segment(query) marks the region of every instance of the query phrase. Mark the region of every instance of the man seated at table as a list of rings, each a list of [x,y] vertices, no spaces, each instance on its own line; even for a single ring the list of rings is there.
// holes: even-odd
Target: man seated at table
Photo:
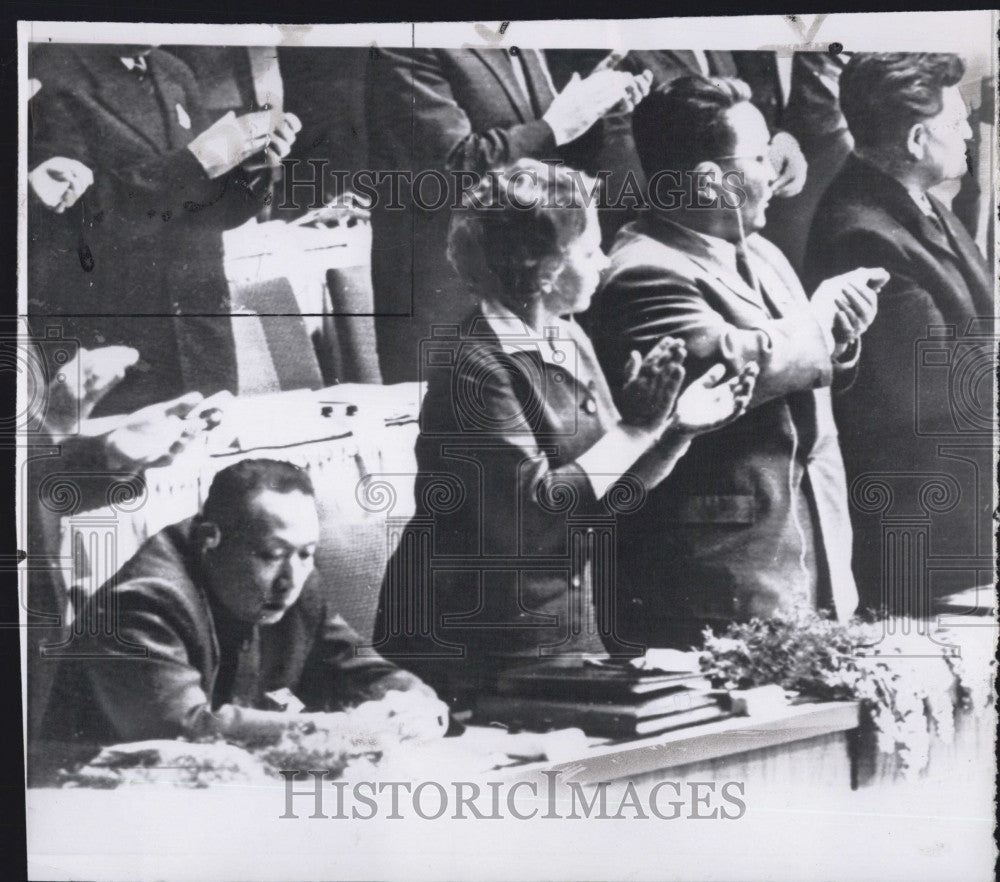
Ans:
[[[691,376],[720,360],[734,373],[752,361],[761,371],[748,413],[730,426],[694,440],[689,452],[638,513],[618,520],[618,625],[622,638],[657,646],[689,647],[700,640],[700,629],[801,607],[833,608],[842,619],[853,614],[858,597],[850,569],[851,535],[844,474],[827,387],[856,361],[859,337],[875,315],[875,287],[886,281],[883,270],[861,269],[824,281],[809,300],[786,257],[759,234],[778,174],[769,161],[769,131],[744,82],[735,79],[693,77],[652,92],[635,114],[637,142],[648,179],[671,174],[691,187],[669,211],[664,185],[662,206],[619,232],[597,306],[594,343],[613,390],[621,390],[623,367],[632,348],[644,353],[666,335],[684,339]]]
[[[39,411],[39,444],[52,445],[58,454],[32,457],[27,463],[23,493],[27,514],[24,529],[26,555],[26,649],[28,739],[38,737],[59,661],[51,652],[70,637],[64,620],[70,588],[65,579],[66,563],[60,551],[65,506],[58,504],[60,495],[71,486],[78,498],[78,510],[85,511],[105,504],[111,487],[137,486],[146,468],[167,464],[195,439],[221,422],[220,409],[196,392],[148,406],[128,415],[89,419],[96,404],[128,374],[140,357],[134,348],[113,346],[90,350],[81,348],[70,358],[71,340],[56,346],[37,345],[29,335],[22,338],[32,375],[50,378]]]
[[[320,531],[311,481],[304,471],[286,461],[244,460],[216,474],[201,514],[165,529],[149,540],[80,612],[78,621],[84,634],[72,643],[73,658],[65,658],[46,738],[107,744],[155,738],[216,736],[243,742],[276,741],[285,730],[308,722],[320,730],[424,739],[444,734],[448,711],[425,683],[374,654],[356,654],[361,639],[330,607],[312,562]]]

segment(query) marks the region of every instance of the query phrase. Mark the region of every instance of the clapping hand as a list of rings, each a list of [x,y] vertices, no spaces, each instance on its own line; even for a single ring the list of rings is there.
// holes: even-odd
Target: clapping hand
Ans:
[[[833,328],[834,342],[839,346],[846,346],[858,338],[869,327],[877,312],[877,294],[890,278],[888,272],[881,268],[870,270],[862,268],[840,277],[843,284],[843,294],[838,303],[838,309]]]
[[[302,124],[294,114],[270,110],[263,110],[237,116],[232,112],[227,113],[189,143],[187,147],[200,162],[209,178],[217,178],[265,150],[265,165],[276,165],[289,153]]]
[[[46,207],[60,214],[73,206],[94,181],[93,172],[85,165],[77,160],[62,156],[56,156],[42,162],[28,174],[28,182],[30,189]]]
[[[687,388],[677,401],[674,428],[681,433],[692,435],[702,434],[722,427],[738,419],[747,409],[752,395],[759,369],[755,362],[750,362],[732,379],[722,382],[727,370],[724,364],[716,364]]]
[[[78,431],[82,420],[87,419],[99,401],[124,378],[126,371],[139,360],[138,350],[124,346],[110,346],[91,350],[81,348],[75,357],[59,371],[63,379],[52,382],[49,388],[49,399],[46,417],[49,427],[56,433],[72,434]],[[79,384],[73,381],[78,376]]]
[[[576,139],[585,133],[600,119],[618,105],[630,112],[650,91],[653,73],[646,71],[637,75],[600,66],[584,80],[575,72],[561,92],[556,95],[543,117],[553,131],[557,146]]]
[[[203,400],[201,393],[193,392],[170,401],[151,405],[125,417],[121,424],[107,434],[105,443],[108,461],[112,468],[137,469],[166,465],[189,445],[192,439],[211,426],[215,416],[206,413],[202,419],[188,418]]]
[[[624,422],[628,425],[651,429],[662,428],[673,412],[685,374],[683,363],[686,353],[683,341],[670,337],[664,337],[643,359],[637,351],[632,351],[626,364],[620,411]]]
[[[844,348],[863,333],[874,319],[877,311],[878,292],[890,278],[889,274],[884,268],[860,268],[826,279],[817,288],[810,301],[810,305],[821,327],[831,333],[838,351]]]
[[[804,187],[808,173],[808,163],[796,138],[787,132],[779,131],[773,136],[770,146],[770,162],[779,175],[773,184],[774,194],[781,197],[790,197],[798,195]]]

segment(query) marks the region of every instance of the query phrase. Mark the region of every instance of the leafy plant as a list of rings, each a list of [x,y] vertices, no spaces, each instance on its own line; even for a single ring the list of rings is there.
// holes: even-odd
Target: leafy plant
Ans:
[[[956,709],[980,713],[992,706],[994,697],[993,670],[994,637],[992,628],[964,629],[980,632],[963,642],[961,656],[949,646],[936,643],[914,626],[906,633],[886,634],[881,623],[839,623],[822,613],[803,610],[729,625],[720,636],[706,628],[701,663],[704,672],[724,687],[742,689],[772,684],[821,700],[859,700],[863,725],[873,727],[880,752],[896,757],[902,774],[912,776],[927,767],[933,736],[949,744],[954,738]]]

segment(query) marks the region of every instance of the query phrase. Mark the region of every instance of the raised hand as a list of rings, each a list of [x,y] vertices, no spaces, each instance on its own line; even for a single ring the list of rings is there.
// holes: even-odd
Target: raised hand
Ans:
[[[749,362],[733,379],[723,382],[726,371],[725,364],[716,364],[687,388],[677,401],[674,429],[684,434],[695,435],[706,433],[722,427],[736,420],[747,410],[759,370],[756,362]]]
[[[877,311],[877,294],[890,278],[889,273],[884,268],[860,268],[827,279],[818,286],[811,299],[810,306],[824,330],[829,329],[837,348],[841,349],[858,337],[866,330],[874,319]]]
[[[140,469],[165,465],[185,449],[204,427],[202,421],[185,419],[204,399],[197,391],[167,402],[151,405],[128,416],[120,426],[107,434],[105,443],[108,462],[113,468]]]
[[[838,311],[833,330],[835,342],[839,344],[849,343],[858,338],[871,324],[877,314],[877,294],[889,279],[889,273],[880,268],[873,269],[861,268],[841,276],[841,296],[838,301]]]
[[[648,94],[653,76],[648,70],[638,75],[603,67],[582,80],[575,72],[561,93],[557,94],[542,118],[553,131],[557,146],[564,144],[581,136],[614,107],[621,104],[630,111]]]
[[[297,134],[302,130],[302,123],[294,113],[286,112],[278,121],[271,134],[267,150],[277,163],[289,154],[295,142]]]
[[[60,372],[66,380],[51,383],[46,418],[49,428],[58,433],[74,433],[79,430],[81,420],[87,419],[98,402],[124,378],[126,371],[139,360],[139,352],[131,347],[119,346],[110,346],[91,350],[81,348],[75,357]]]
[[[645,428],[660,428],[672,415],[685,374],[683,363],[686,353],[683,341],[665,336],[643,359],[637,351],[632,351],[626,365],[620,410],[624,424]]]
[[[81,162],[64,156],[55,156],[41,163],[28,174],[29,188],[45,206],[60,214],[72,207],[88,188],[93,184],[94,178],[92,171]]]
[[[773,136],[770,147],[770,160],[778,175],[773,185],[775,196],[790,197],[800,194],[805,184],[808,172],[808,164],[796,138],[787,132],[779,131]]]

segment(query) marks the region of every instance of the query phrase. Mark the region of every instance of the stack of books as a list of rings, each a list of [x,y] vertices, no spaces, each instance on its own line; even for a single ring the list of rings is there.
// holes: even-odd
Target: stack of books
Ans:
[[[707,678],[697,672],[639,668],[628,663],[604,659],[577,658],[546,661],[508,670],[499,675],[496,694],[481,695],[477,700],[477,721],[484,723],[502,723],[510,728],[537,731],[576,727],[589,735],[612,738],[629,738],[660,733],[726,717],[730,714],[721,708]]]

